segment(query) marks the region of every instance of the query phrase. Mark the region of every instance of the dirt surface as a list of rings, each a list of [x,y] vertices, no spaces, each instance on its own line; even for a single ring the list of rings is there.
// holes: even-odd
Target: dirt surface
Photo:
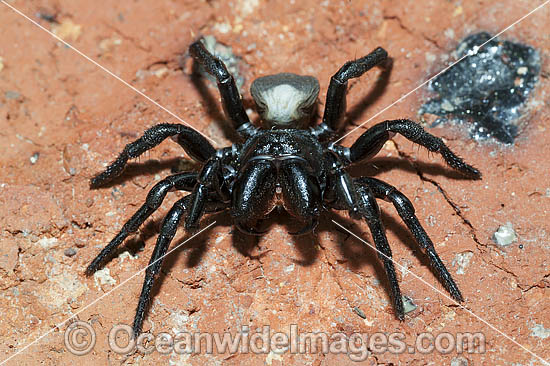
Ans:
[[[371,163],[352,169],[354,175],[369,174],[393,184],[412,200],[419,218],[465,296],[464,309],[450,299],[390,204],[381,205],[403,293],[417,306],[401,323],[394,317],[384,271],[375,251],[333,223],[332,219],[372,244],[367,224],[350,220],[346,213],[326,214],[315,234],[294,238],[287,233],[297,227],[285,214],[272,215],[269,232],[259,239],[236,233],[227,213],[204,218],[202,225],[216,224],[166,258],[143,329],[153,333],[200,332],[220,335],[270,327],[270,332],[321,332],[346,335],[401,334],[410,347],[427,331],[446,345],[459,333],[483,333],[484,353],[451,350],[423,353],[413,347],[400,354],[389,351],[365,355],[364,360],[354,363],[351,350],[291,352],[272,348],[267,352],[167,352],[117,354],[109,344],[109,333],[116,324],[131,324],[144,274],[133,275],[148,264],[162,218],[181,193],[170,194],[159,211],[96,276],[86,277],[83,270],[142,203],[150,187],[177,167],[193,167],[176,144],[168,141],[141,158],[114,185],[90,191],[88,181],[149,126],[176,119],[6,6],[0,3],[0,145],[3,151],[0,160],[0,363],[10,365],[137,364],[218,365],[543,365],[539,357],[550,361],[550,222],[549,145],[550,39],[547,33],[550,5],[508,30],[502,38],[529,44],[541,52],[541,76],[525,115],[524,127],[513,146],[470,140],[466,132],[447,126],[429,130],[445,139],[452,149],[483,172],[483,181],[465,180],[445,166],[439,156],[430,154],[397,135]],[[349,84],[347,126],[359,125],[453,61],[448,56],[463,36],[482,31],[497,34],[543,1],[289,1],[122,1],[109,3],[38,0],[7,2],[216,141],[217,148],[231,144],[215,87],[210,82],[193,79],[186,49],[200,35],[213,35],[239,55],[246,107],[253,107],[247,90],[254,77],[284,71],[318,76],[322,101],[331,75],[347,60],[358,57],[382,45],[395,60],[390,76],[375,70]],[[425,86],[378,116],[342,141],[348,147],[367,126],[381,120],[405,117],[418,119],[417,109],[429,96]],[[69,322],[62,323],[77,312],[76,318],[93,326],[96,344],[85,356],[74,355],[64,341]],[[493,239],[495,231],[509,222],[518,238],[507,246],[498,246]],[[191,236],[181,230],[172,246]],[[88,335],[74,338],[84,344]]]

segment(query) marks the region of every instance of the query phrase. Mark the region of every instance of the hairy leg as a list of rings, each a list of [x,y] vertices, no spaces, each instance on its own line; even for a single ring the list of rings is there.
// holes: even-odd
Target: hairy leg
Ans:
[[[176,233],[177,229],[182,217],[188,210],[190,203],[190,196],[188,195],[175,203],[164,219],[151,259],[145,273],[145,277],[141,293],[139,298],[133,325],[134,336],[137,337],[141,332],[144,318],[150,299],[150,294],[156,277],[160,271],[161,266],[168,248]],[[213,201],[206,203],[206,212],[217,212],[226,209],[228,205],[218,202]]]
[[[398,133],[413,142],[425,147],[430,151],[440,153],[449,166],[469,177],[476,179],[481,179],[481,173],[475,168],[466,163],[449,149],[440,138],[433,135],[427,132],[417,123],[413,121],[404,119],[385,121],[375,125],[362,134],[349,149],[349,157],[351,164],[369,159],[378,153],[386,141]]]
[[[366,56],[355,60],[346,62],[331,78],[327,93],[324,113],[322,123],[314,128],[314,134],[318,135],[323,138],[337,131],[341,128],[341,122],[345,113],[346,103],[346,92],[349,79],[357,78],[380,63],[387,59],[387,52],[382,48],[378,47]]]
[[[133,325],[134,337],[137,337],[141,332],[146,310],[149,304],[150,298],[150,293],[156,276],[159,272],[165,255],[170,244],[176,232],[178,225],[188,206],[188,196],[177,201],[164,219],[153,253],[148,266],[145,272],[145,277],[141,293],[139,298]]]
[[[242,137],[246,139],[256,133],[256,128],[250,122],[242,103],[241,97],[233,77],[228,71],[224,63],[209,52],[199,39],[190,46],[189,51],[192,57],[203,66],[206,72],[216,78],[218,87],[221,97],[224,110],[227,116],[232,121],[233,126]]]
[[[385,229],[381,220],[380,211],[373,194],[367,187],[355,185],[359,198],[360,214],[365,218],[370,230],[380,259],[383,263],[389,281],[392,298],[397,319],[404,320],[404,308],[401,293],[392,258],[392,253],[385,233]]]
[[[335,199],[327,204],[336,209],[348,209],[352,218],[364,218],[368,225],[370,230],[380,259],[383,263],[387,276],[390,285],[391,295],[396,315],[400,320],[404,320],[404,308],[400,290],[392,258],[392,254],[381,218],[379,208],[373,193],[368,186],[354,183],[345,171],[339,170],[337,176],[332,178],[330,190],[332,190]]]
[[[420,247],[424,249],[432,267],[436,272],[445,287],[453,297],[458,301],[463,301],[462,295],[457,285],[436,252],[433,243],[423,228],[415,215],[414,207],[408,198],[394,187],[384,182],[374,178],[366,177],[355,179],[355,182],[369,186],[375,196],[393,203],[398,213],[409,229],[415,238]]]
[[[189,207],[189,211],[185,221],[185,227],[187,230],[198,227],[198,223],[204,212],[209,194],[212,193],[218,193],[221,191],[220,186],[223,179],[221,171],[221,164],[220,159],[216,157],[211,159],[206,163],[197,177],[197,182],[190,195],[191,202]],[[217,197],[221,200],[228,201],[228,197]]]
[[[204,162],[209,158],[214,155],[216,151],[209,141],[199,133],[191,128],[180,124],[158,124],[146,130],[143,136],[131,143],[127,144],[115,161],[113,162],[101,173],[92,178],[90,184],[91,188],[97,188],[111,181],[122,173],[127,163],[128,159],[135,158],[158,145],[167,138],[173,136],[177,143],[184,148],[191,158],[199,162]]]
[[[101,264],[129,235],[137,230],[160,206],[169,191],[173,189],[191,191],[196,183],[197,172],[186,172],[173,175],[164,179],[155,185],[149,192],[145,202],[124,225],[121,230],[101,252],[96,257],[86,269],[86,274],[91,275],[99,268]]]

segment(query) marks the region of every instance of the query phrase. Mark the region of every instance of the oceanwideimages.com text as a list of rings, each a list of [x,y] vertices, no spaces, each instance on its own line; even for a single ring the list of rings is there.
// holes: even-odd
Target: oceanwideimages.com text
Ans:
[[[156,352],[163,354],[175,353],[186,354],[244,354],[248,353],[265,354],[272,352],[279,354],[289,353],[298,354],[346,354],[353,361],[363,361],[371,354],[382,354],[388,352],[395,354],[408,353],[419,353],[426,354],[436,352],[444,354],[451,353],[459,354],[466,353],[485,353],[485,337],[483,333],[453,333],[443,332],[435,334],[427,332],[416,335],[413,342],[400,332],[389,333],[377,332],[369,334],[365,333],[354,333],[310,331],[302,333],[294,323],[284,331],[273,331],[269,325],[253,329],[248,326],[242,326],[239,332],[210,333],[200,332],[162,332],[157,334],[143,333],[135,338],[131,326],[121,324],[113,327],[109,332],[108,341],[111,350],[120,354],[128,354],[136,351],[145,354]],[[79,355],[87,354],[94,348],[96,341],[95,329],[86,322],[78,321],[71,324],[65,332],[65,345],[70,352]]]

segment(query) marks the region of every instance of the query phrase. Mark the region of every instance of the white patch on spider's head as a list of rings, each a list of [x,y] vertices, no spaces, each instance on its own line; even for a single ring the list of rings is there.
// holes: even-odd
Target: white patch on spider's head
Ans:
[[[309,121],[317,99],[319,91],[319,83],[314,77],[308,76],[303,76],[287,73],[266,76],[255,80],[251,86],[251,93],[255,101],[263,120],[267,125],[268,128],[274,127],[281,128],[299,128]]]
[[[287,124],[291,121],[299,119],[300,115],[298,109],[303,102],[307,97],[304,93],[290,85],[286,84],[282,84],[265,91],[263,95],[267,108],[265,119],[273,121],[277,124]]]

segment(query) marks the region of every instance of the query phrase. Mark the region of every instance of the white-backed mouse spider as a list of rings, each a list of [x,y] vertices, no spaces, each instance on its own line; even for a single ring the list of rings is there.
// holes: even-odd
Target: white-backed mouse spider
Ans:
[[[308,127],[318,97],[319,83],[315,77],[284,73],[257,78],[251,85],[251,93],[264,125],[261,129],[250,122],[234,80],[224,64],[207,50],[200,40],[190,46],[189,53],[207,72],[216,78],[225,113],[242,140],[229,147],[215,149],[206,138],[196,131],[181,124],[158,124],[147,130],[142,137],[127,145],[115,161],[91,180],[91,188],[100,187],[121,174],[129,159],[135,158],[170,137],[182,147],[190,157],[202,165],[200,172],[181,172],[163,179],[150,190],[145,202],[125,224],[119,233],[99,254],[87,268],[87,274],[93,274],[106,258],[158,208],[170,190],[190,191],[190,194],[177,201],[164,219],[145,277],[133,325],[135,337],[140,333],[154,280],[161,268],[162,260],[182,218],[186,229],[196,228],[204,214],[228,209],[236,227],[245,233],[257,235],[262,233],[253,226],[257,221],[279,205],[305,225],[296,234],[304,234],[314,229],[322,212],[330,209],[347,210],[352,218],[365,220],[369,227],[376,247],[385,256],[380,256],[389,280],[396,317],[402,320],[405,316],[402,299],[388,243],[376,199],[383,199],[392,202],[398,213],[430,260],[431,265],[445,287],[456,300],[462,301],[461,292],[435,250],[432,242],[416,217],[411,202],[392,185],[371,177],[351,177],[345,169],[350,165],[366,161],[376,155],[387,140],[398,134],[434,152],[440,153],[448,165],[467,176],[478,180],[481,176],[480,172],[452,152],[441,139],[425,131],[419,124],[407,119],[385,121],[375,125],[365,132],[348,148],[331,142],[340,130],[345,109],[345,98],[348,81],[359,76],[387,59],[387,52],[380,47],[361,58],[347,62],[332,76],[328,89],[322,122],[314,127]]]

